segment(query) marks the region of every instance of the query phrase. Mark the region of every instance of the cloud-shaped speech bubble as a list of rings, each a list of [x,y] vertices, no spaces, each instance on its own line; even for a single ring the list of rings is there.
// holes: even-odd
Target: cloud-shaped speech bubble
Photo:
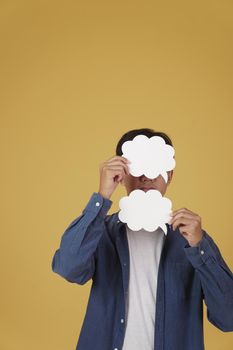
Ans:
[[[174,148],[170,145],[166,144],[164,139],[159,136],[153,136],[149,138],[147,136],[139,134],[131,141],[127,141],[122,144],[122,156],[126,158],[131,162],[129,165],[129,171],[132,175],[137,177],[143,175],[143,174],[150,179],[158,177],[160,174],[164,179],[166,183],[168,179],[167,172],[171,170],[175,167],[176,163],[175,159],[173,157],[175,153]]]
[[[167,234],[167,228],[166,223],[170,223],[169,222],[171,218],[172,207],[172,203],[170,199],[163,197],[160,192],[154,189],[145,192],[142,190],[136,189],[131,192],[128,196],[122,197],[119,202],[120,210],[118,214],[119,219],[124,223],[126,223],[129,228],[135,231],[142,229],[146,230],[151,232],[155,230],[159,227]]]

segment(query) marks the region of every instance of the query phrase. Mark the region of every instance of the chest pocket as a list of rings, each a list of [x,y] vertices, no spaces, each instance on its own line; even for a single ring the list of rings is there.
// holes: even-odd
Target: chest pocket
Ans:
[[[167,262],[167,274],[166,287],[167,293],[172,297],[180,299],[187,299],[196,296],[201,296],[201,286],[199,277],[197,271],[193,268],[191,264],[180,262]]]

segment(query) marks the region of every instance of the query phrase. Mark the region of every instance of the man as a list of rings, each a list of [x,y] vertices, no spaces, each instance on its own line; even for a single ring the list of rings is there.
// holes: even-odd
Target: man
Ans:
[[[168,172],[168,183],[160,176],[152,180],[145,176],[135,177],[129,173],[127,158],[122,157],[121,145],[126,141],[131,140],[137,135],[161,136],[167,144],[173,145],[167,134],[146,128],[131,130],[122,136],[118,143],[115,156],[101,164],[99,190],[93,193],[81,215],[73,221],[63,234],[59,249],[55,252],[52,263],[52,269],[68,281],[82,285],[92,278],[92,285],[85,317],[77,345],[76,350],[204,350],[203,329],[203,298],[207,307],[207,316],[209,321],[224,332],[233,331],[233,275],[223,258],[216,244],[207,232],[202,229],[200,216],[185,208],[174,211],[166,237],[160,228],[153,232],[146,232],[145,230],[133,231],[118,219],[118,212],[111,215],[106,215],[112,204],[111,195],[120,183],[125,186],[127,194],[136,189],[147,190],[151,188],[158,190],[164,195],[173,175],[173,170]]]

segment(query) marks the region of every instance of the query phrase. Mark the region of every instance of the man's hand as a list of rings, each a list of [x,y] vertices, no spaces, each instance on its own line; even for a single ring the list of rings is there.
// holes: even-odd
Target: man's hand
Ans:
[[[201,240],[203,236],[203,233],[201,225],[201,217],[197,214],[196,214],[185,208],[181,208],[181,209],[173,211],[171,215],[172,217],[170,223],[175,231],[178,226],[180,232],[188,242],[191,247],[198,245],[198,244]]]
[[[110,199],[111,195],[118,185],[126,175],[129,175],[129,171],[128,166],[129,161],[124,157],[122,156],[115,156],[100,164],[100,169],[99,167],[100,175],[100,180],[98,193],[99,193],[104,197]]]

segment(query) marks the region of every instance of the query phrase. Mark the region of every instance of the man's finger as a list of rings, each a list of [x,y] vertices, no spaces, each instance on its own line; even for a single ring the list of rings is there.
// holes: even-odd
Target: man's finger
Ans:
[[[183,225],[190,225],[190,224],[192,221],[192,219],[186,218],[178,218],[180,219],[176,219],[173,223],[172,225],[174,232],[178,226],[182,224]]]
[[[171,223],[175,221],[174,220],[178,219],[179,218],[183,218],[181,217],[186,218],[195,219],[195,220],[199,218],[199,217],[200,216],[191,214],[188,212],[178,212],[178,213],[172,216]]]
[[[198,215],[197,214],[186,208],[180,208],[180,209],[173,211],[171,215],[173,216],[177,214],[178,213],[189,213],[194,215]]]
[[[188,234],[189,230],[189,226],[187,225],[182,225],[184,226],[180,226],[179,229],[180,233],[186,236],[190,234]]]

